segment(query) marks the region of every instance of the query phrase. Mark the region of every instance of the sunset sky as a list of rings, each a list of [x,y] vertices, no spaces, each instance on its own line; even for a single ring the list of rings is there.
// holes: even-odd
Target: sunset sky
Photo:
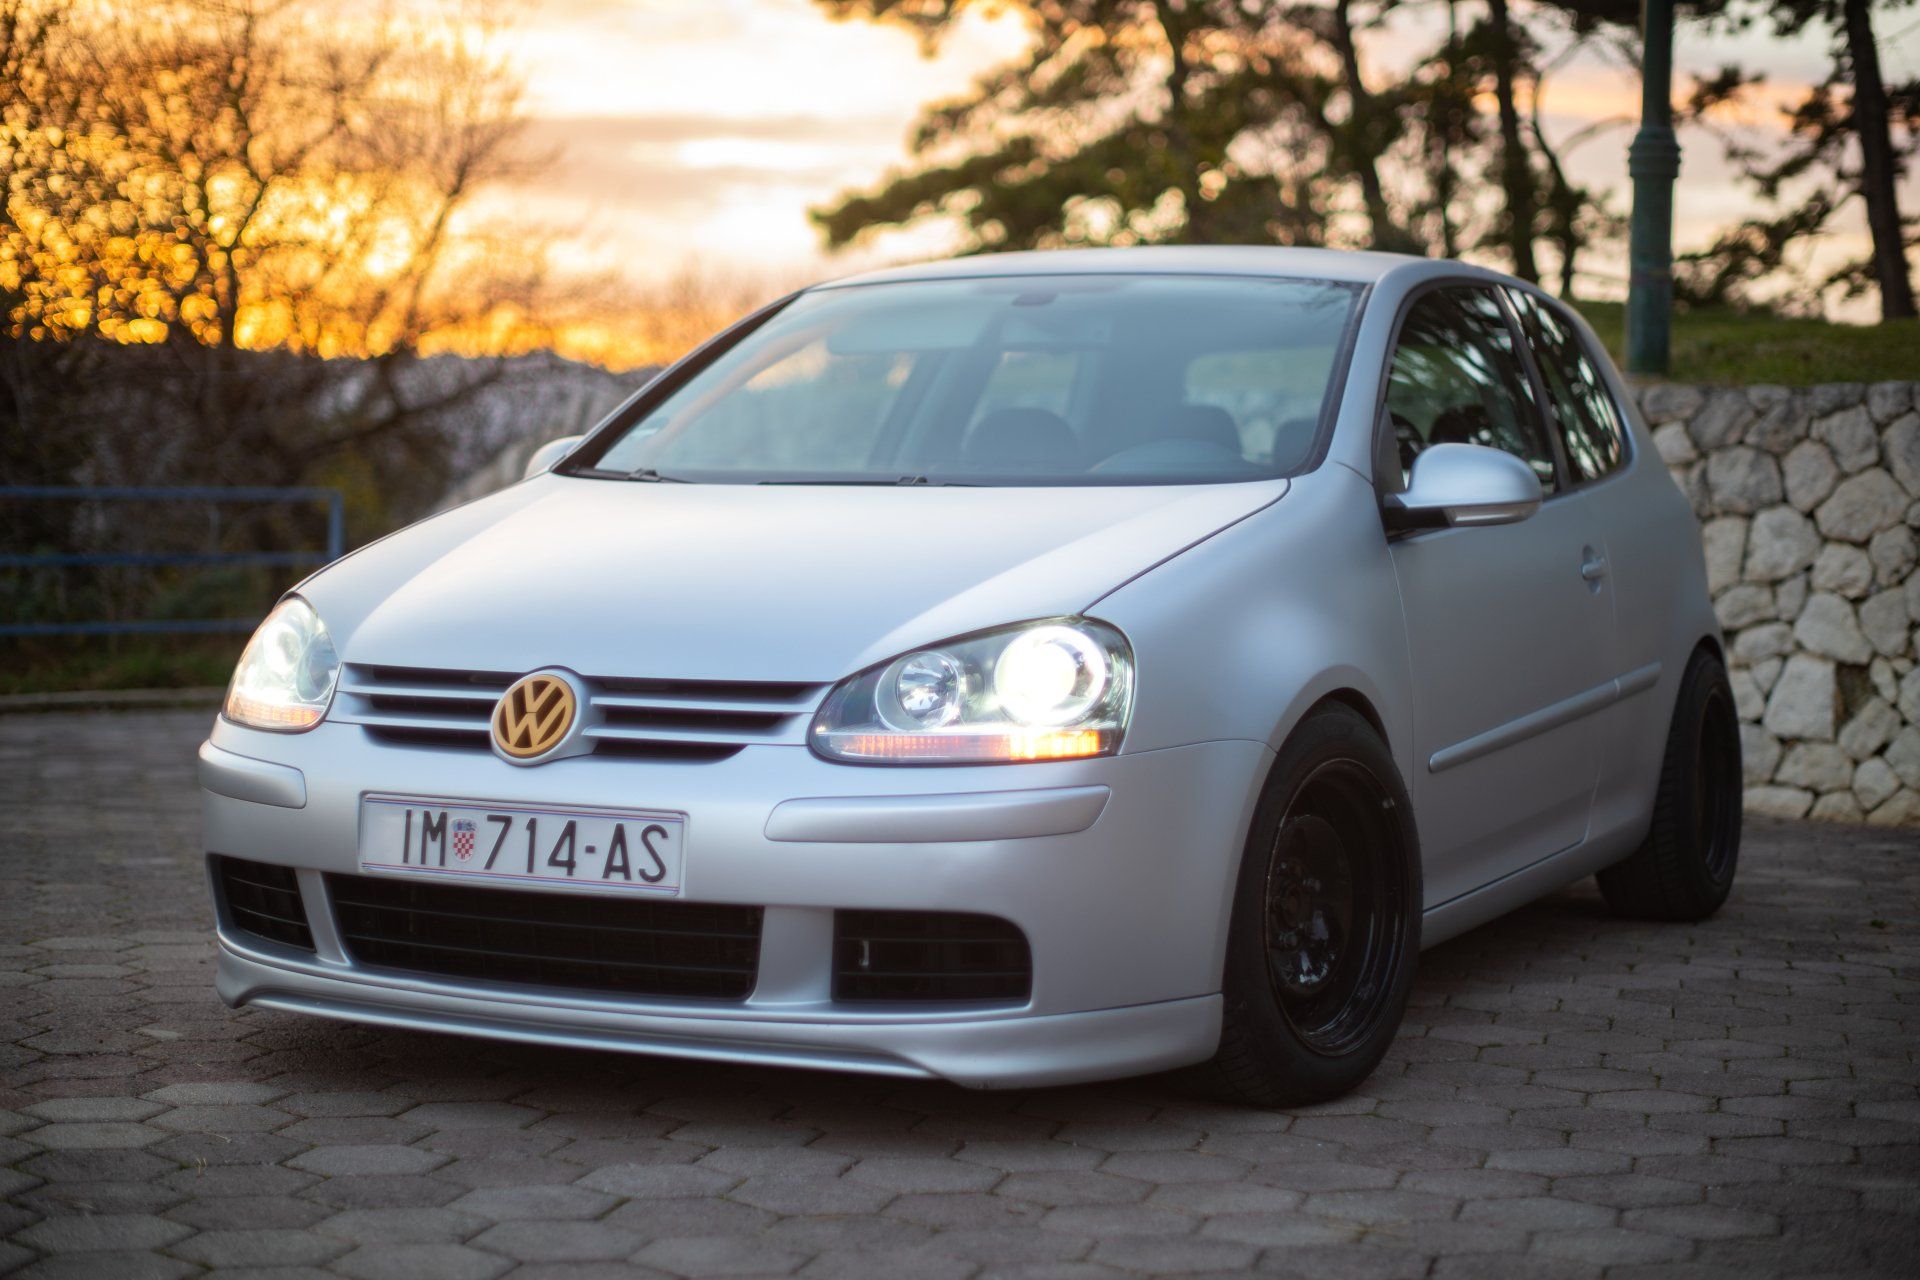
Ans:
[[[922,103],[961,92],[976,73],[1020,50],[1025,36],[1017,20],[969,18],[932,60],[902,30],[830,21],[809,0],[532,0],[512,33],[511,48],[527,79],[531,145],[554,153],[553,166],[535,183],[493,197],[513,202],[516,212],[567,227],[567,256],[575,266],[609,266],[640,282],[689,266],[786,283],[846,272],[873,260],[929,256],[944,247],[939,232],[897,238],[859,256],[825,256],[806,208],[852,185],[868,186],[905,157],[905,134]],[[1822,37],[1786,43],[1759,35],[1709,41],[1683,28],[1678,58],[1683,73],[1737,60],[1769,74],[1767,98],[1776,103],[1826,72]],[[1753,209],[1751,194],[1731,181],[1715,142],[1703,135],[1689,138],[1677,207],[1682,248]],[[1590,57],[1560,70],[1548,85],[1549,118],[1562,138],[1589,120],[1634,112],[1639,88],[1629,73]],[[1882,16],[1883,57],[1889,81],[1920,74],[1920,9]],[[1627,128],[1606,133],[1567,157],[1578,178],[1624,189]],[[1382,63],[1427,43],[1409,32],[1396,41],[1376,40]],[[1778,134],[1777,113],[1758,104],[1746,114],[1750,129]],[[1436,21],[1439,5],[1415,6],[1406,24]]]

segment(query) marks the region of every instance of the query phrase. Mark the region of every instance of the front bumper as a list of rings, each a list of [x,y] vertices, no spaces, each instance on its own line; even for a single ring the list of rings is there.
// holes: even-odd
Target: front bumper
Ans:
[[[701,1058],[939,1077],[978,1087],[1055,1084],[1163,1069],[1205,1059],[1219,1039],[1219,981],[1231,895],[1253,802],[1272,758],[1263,743],[1217,742],[1098,760],[996,767],[866,768],[829,764],[801,746],[753,746],[724,761],[695,764],[584,757],[528,770],[480,753],[383,744],[355,726],[328,723],[306,735],[272,735],[220,722],[200,758],[208,851],[296,868],[317,948],[312,954],[279,947],[222,923],[218,990],[225,1000],[380,1024]],[[356,874],[360,797],[366,792],[537,804],[671,808],[688,814],[683,899],[765,907],[757,986],[745,1001],[646,1000],[408,973],[358,964],[338,943],[324,875]],[[1027,935],[1033,958],[1032,995],[1021,1005],[837,1004],[831,994],[833,911],[858,908],[974,912],[1010,919]]]

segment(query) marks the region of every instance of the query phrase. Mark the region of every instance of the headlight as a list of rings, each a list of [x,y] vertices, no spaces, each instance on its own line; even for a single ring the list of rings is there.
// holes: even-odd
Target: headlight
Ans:
[[[253,635],[241,657],[228,691],[224,713],[233,722],[262,729],[296,733],[314,727],[324,717],[333,695],[340,664],[327,630],[311,606],[298,597],[290,597],[277,606]]]
[[[809,739],[816,752],[832,760],[867,763],[985,763],[1069,759],[1113,754],[1118,750],[1130,712],[1133,681],[1132,653],[1124,637],[1108,624],[1082,619],[1055,619],[1018,625],[918,650],[858,674],[835,687],[812,722]]]

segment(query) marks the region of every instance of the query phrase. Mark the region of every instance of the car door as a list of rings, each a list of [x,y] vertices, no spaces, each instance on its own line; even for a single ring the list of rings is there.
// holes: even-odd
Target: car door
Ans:
[[[1580,842],[1587,831],[1604,742],[1594,712],[1610,701],[1614,623],[1600,525],[1589,504],[1567,484],[1565,462],[1546,428],[1509,307],[1494,289],[1462,285],[1433,288],[1416,297],[1403,318],[1388,381],[1383,428],[1391,428],[1400,471],[1385,487],[1402,487],[1421,449],[1447,441],[1504,448],[1529,464],[1541,479],[1545,498],[1537,514],[1516,524],[1421,531],[1398,537],[1390,546],[1405,616],[1413,698],[1414,776],[1409,781],[1423,846],[1428,907],[1439,905]]]

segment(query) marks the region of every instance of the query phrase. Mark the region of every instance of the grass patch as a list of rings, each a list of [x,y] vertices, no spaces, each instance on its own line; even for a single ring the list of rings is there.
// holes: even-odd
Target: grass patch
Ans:
[[[86,637],[0,642],[0,695],[93,690],[163,689],[225,686],[246,640],[244,635],[221,636],[160,636]]]
[[[1674,316],[1670,378],[1679,382],[1719,385],[1811,385],[1819,383],[1920,380],[1920,321],[1902,321],[1871,325],[1845,325],[1816,320],[1722,311],[1692,311]],[[1577,306],[1624,368],[1624,303],[1583,302]]]

